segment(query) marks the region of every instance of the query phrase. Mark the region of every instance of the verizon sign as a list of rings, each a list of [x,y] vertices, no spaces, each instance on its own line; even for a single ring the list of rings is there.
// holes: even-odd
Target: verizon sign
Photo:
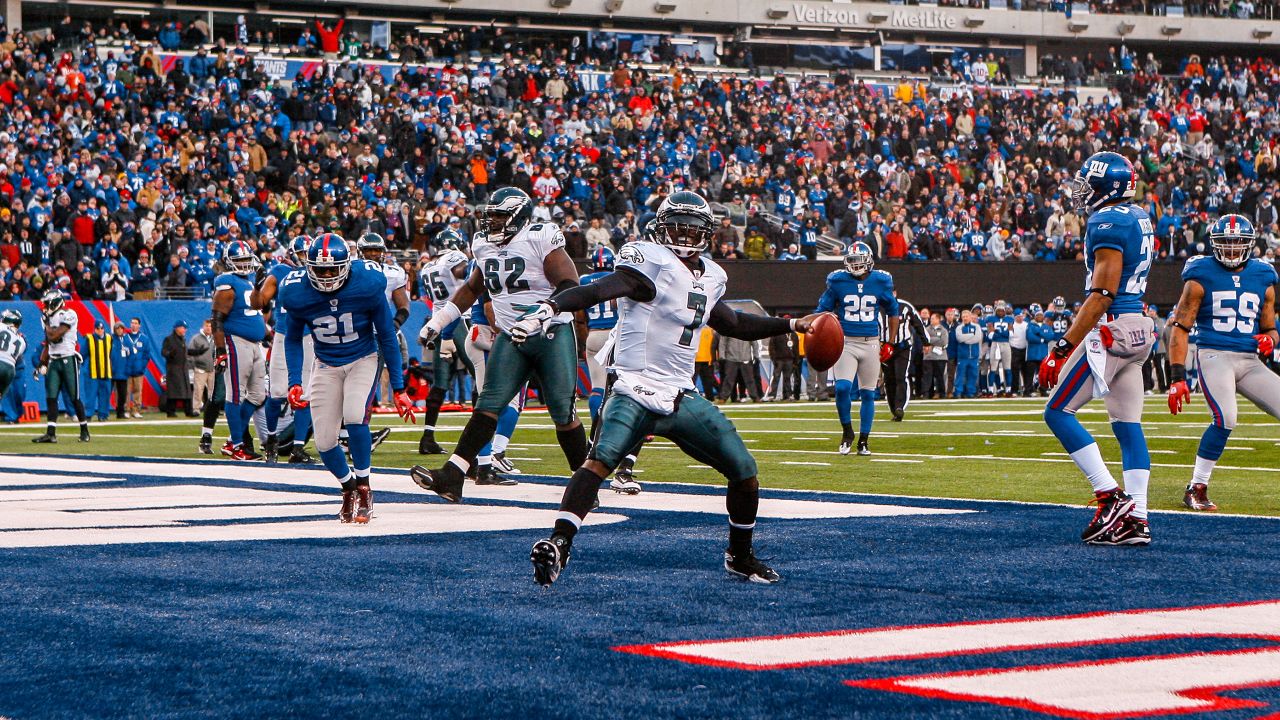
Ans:
[[[874,25],[866,19],[866,14],[847,6],[831,3],[814,4],[792,3],[791,11],[795,21],[802,24],[836,27],[870,27]],[[889,10],[888,22],[879,23],[879,26],[912,29],[956,29],[959,25],[958,19],[953,15],[937,9],[919,9],[911,8]]]

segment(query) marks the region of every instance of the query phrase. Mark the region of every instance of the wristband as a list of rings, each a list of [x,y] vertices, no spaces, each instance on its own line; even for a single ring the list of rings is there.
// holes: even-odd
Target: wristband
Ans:
[[[1185,382],[1186,378],[1186,369],[1184,364],[1171,364],[1170,369],[1170,378],[1172,383]]]
[[[789,326],[791,331],[795,332],[797,329],[797,319],[792,317],[789,321]]]
[[[1190,328],[1186,327],[1176,320],[1172,320],[1171,323],[1172,326],[1183,331],[1189,334],[1191,332]]]
[[[1076,344],[1069,341],[1065,337],[1059,339],[1055,344],[1053,348],[1053,354],[1064,357],[1070,354],[1076,346]]]

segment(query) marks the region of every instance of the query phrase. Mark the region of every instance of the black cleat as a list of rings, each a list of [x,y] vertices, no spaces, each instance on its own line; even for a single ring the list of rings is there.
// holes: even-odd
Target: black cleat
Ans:
[[[391,428],[383,428],[372,433],[371,437],[372,441],[371,446],[371,452],[375,450],[388,438],[392,431]]]
[[[1114,529],[1088,543],[1094,545],[1129,546],[1146,546],[1150,544],[1152,539],[1149,524],[1146,520],[1127,515],[1121,519]]]
[[[444,454],[444,450],[436,441],[434,437],[434,432],[425,430],[420,440],[418,450],[419,454],[427,455],[440,454]]]
[[[80,442],[90,442],[90,433],[89,429],[87,425],[80,425],[79,438],[78,438]]]
[[[475,480],[477,485],[508,486],[513,486],[519,484],[516,480],[505,476],[499,473],[495,467],[491,466],[479,471]]]
[[[736,557],[730,552],[726,550],[724,564],[725,568],[730,574],[744,579],[749,582],[763,584],[770,584],[778,582],[780,578],[779,574],[755,557],[753,552],[749,551],[745,556],[740,558]]]
[[[868,441],[864,440],[860,440],[857,445],[857,454],[861,456],[866,456],[871,455],[871,451],[869,449]]]
[[[367,485],[361,485],[356,487],[356,509],[353,521],[358,524],[364,524],[368,523],[371,517],[372,511],[371,488]]]
[[[211,455],[213,454],[212,445],[212,435],[202,435],[199,444],[198,449],[202,454]]]
[[[433,470],[416,465],[411,468],[410,474],[413,480],[419,487],[434,492],[446,500],[453,503],[459,503],[462,498],[464,482],[461,473],[457,473],[458,477],[454,480],[446,477],[449,473],[443,470]]]
[[[268,436],[263,445],[263,454],[266,464],[273,465],[277,463],[278,459],[278,444],[276,436]]]
[[[567,564],[571,553],[571,543],[565,537],[556,535],[548,539],[540,540],[534,544],[531,551],[530,559],[534,567],[534,578],[536,583],[545,588],[552,585]]]
[[[31,442],[39,444],[57,444],[57,439],[56,435],[48,432],[31,440]]]
[[[1081,535],[1081,539],[1087,543],[1096,540],[1115,528],[1133,509],[1135,505],[1133,499],[1118,488],[1110,491],[1095,492],[1095,501],[1098,506],[1094,516]]]
[[[1193,510],[1207,512],[1212,512],[1218,509],[1217,505],[1208,498],[1207,491],[1207,484],[1203,483],[1192,483],[1186,488],[1183,501],[1188,508]]]
[[[500,453],[495,453],[492,457],[493,466],[501,473],[510,474],[519,474],[520,472],[506,457],[504,452]]]
[[[296,464],[309,465],[315,463],[315,459],[307,453],[303,447],[295,445],[295,447],[291,453],[288,460],[288,464]]]
[[[338,517],[341,523],[352,523],[355,514],[356,494],[355,490],[343,490],[342,495],[342,505]]]
[[[903,420],[904,414],[903,409],[899,408],[893,408],[891,411],[892,417],[892,421],[899,422]]]

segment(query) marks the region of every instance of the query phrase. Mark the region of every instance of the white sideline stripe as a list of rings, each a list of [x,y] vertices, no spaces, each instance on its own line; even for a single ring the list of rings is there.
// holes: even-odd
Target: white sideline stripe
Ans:
[[[778,464],[786,465],[801,466],[830,466],[830,463],[822,462],[785,461],[782,461]]]
[[[713,469],[710,466],[695,464],[685,466],[690,469],[704,469],[709,470]]]
[[[923,463],[923,460],[906,459],[896,458],[872,458],[870,462],[891,463]]]

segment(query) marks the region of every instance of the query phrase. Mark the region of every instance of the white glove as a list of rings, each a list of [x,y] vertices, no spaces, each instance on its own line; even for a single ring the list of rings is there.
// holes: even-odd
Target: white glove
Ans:
[[[531,336],[535,336],[543,332],[545,324],[557,315],[557,310],[551,302],[544,300],[533,305],[519,306],[514,308],[525,312],[513,327],[510,333],[513,342],[520,345]]]

